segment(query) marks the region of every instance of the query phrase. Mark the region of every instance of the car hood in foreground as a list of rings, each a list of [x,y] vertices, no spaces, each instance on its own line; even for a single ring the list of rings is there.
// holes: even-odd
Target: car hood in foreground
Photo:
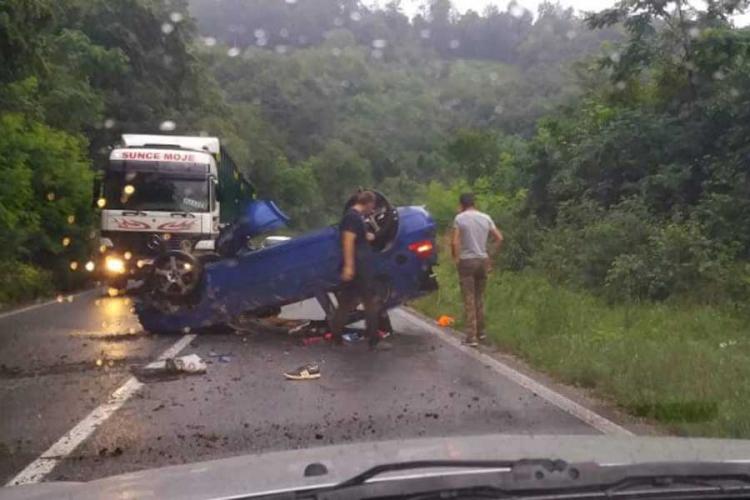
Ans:
[[[596,462],[603,465],[671,461],[705,462],[750,461],[750,441],[686,438],[644,437],[481,435],[477,436],[433,438],[348,444],[241,456],[219,460],[140,471],[82,483],[64,482],[19,486],[0,490],[0,497],[10,500],[51,499],[69,498],[86,499],[104,498],[111,499],[206,499],[225,498],[336,484],[378,464],[419,460],[515,460],[525,458],[547,458],[562,459],[568,462]],[[311,463],[321,463],[328,469],[327,475],[304,477],[305,468]]]

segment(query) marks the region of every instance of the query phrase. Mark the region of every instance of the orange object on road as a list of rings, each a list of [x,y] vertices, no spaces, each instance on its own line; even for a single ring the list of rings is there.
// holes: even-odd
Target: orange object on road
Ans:
[[[437,320],[438,325],[442,326],[444,327],[453,325],[455,322],[455,318],[445,315],[441,315]]]

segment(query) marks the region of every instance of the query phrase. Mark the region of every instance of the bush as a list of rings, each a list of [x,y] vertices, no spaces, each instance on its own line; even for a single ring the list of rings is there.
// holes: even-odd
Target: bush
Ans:
[[[605,288],[610,299],[641,299],[662,300],[672,295],[689,297],[704,303],[714,303],[728,298],[741,299],[743,292],[742,281],[737,279],[739,270],[733,263],[734,252],[732,248],[708,239],[701,226],[693,222],[664,224],[649,237],[648,242],[635,252],[618,256],[609,268],[605,281]]]
[[[539,245],[539,251],[533,261],[556,282],[592,289],[600,289],[604,286],[607,275],[615,260],[621,255],[635,252],[646,242],[654,230],[654,222],[644,205],[637,200],[631,199],[623,202],[608,211],[603,210],[596,202],[588,200],[562,206],[556,226],[543,232]]]
[[[0,305],[5,305],[19,302],[34,299],[49,293],[53,290],[52,281],[50,273],[30,265],[13,261],[0,262]]]

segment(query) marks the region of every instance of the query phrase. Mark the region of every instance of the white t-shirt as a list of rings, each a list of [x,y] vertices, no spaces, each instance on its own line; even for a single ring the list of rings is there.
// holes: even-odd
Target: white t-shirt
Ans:
[[[490,231],[496,227],[489,215],[474,209],[469,209],[460,213],[455,217],[453,227],[459,230],[460,246],[460,250],[459,259],[488,258],[487,248],[487,244]]]

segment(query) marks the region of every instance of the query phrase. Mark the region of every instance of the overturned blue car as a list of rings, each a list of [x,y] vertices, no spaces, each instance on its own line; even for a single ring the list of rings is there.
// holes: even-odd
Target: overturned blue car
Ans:
[[[316,297],[330,320],[335,310],[335,296],[341,285],[341,239],[338,227],[328,227],[288,239],[277,238],[274,244],[262,245],[256,248],[248,244],[253,238],[278,228],[287,223],[287,218],[272,202],[255,200],[248,205],[243,216],[223,232],[216,241],[216,254],[200,257],[187,252],[166,249],[155,259],[136,301],[136,312],[143,327],[152,332],[184,331],[231,324],[238,317],[262,317],[277,314],[282,306]],[[375,236],[372,244],[376,254],[375,261],[377,291],[386,310],[433,291],[438,287],[432,269],[436,262],[435,223],[427,211],[419,206],[392,207],[385,197],[378,193],[376,211],[366,219],[369,229]]]

